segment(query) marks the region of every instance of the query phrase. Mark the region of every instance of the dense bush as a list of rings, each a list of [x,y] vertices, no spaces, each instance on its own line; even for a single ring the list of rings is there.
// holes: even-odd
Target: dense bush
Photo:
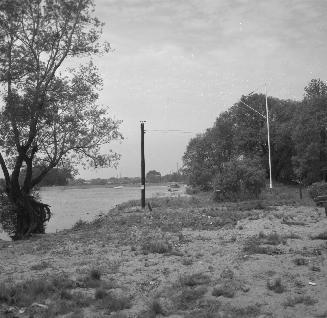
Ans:
[[[310,195],[311,198],[313,199],[320,195],[327,195],[327,183],[325,182],[317,182],[308,187],[308,191]]]
[[[15,231],[16,217],[15,209],[14,207],[10,202],[6,194],[0,189],[0,230],[1,232],[1,228],[7,233],[11,236],[12,234],[13,236]]]
[[[266,179],[265,176],[265,171],[258,160],[254,159],[244,159],[240,160],[233,160],[226,163],[224,165],[220,172],[214,177],[214,187],[215,191],[214,200],[240,200],[257,198],[265,186]]]
[[[0,231],[3,230],[11,237],[14,237],[17,220],[17,215],[19,212],[14,204],[11,203],[4,189],[4,184],[1,184],[1,179],[0,181]],[[37,190],[33,190],[31,196],[35,199],[40,200],[40,196]]]

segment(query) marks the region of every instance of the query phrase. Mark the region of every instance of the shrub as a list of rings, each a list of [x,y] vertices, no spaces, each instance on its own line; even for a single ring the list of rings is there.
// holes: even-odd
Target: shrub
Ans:
[[[142,244],[142,253],[146,255],[150,253],[157,253],[161,254],[168,253],[172,251],[172,245],[168,242],[165,240],[157,239],[159,240],[153,240],[147,241]]]
[[[234,160],[227,162],[219,173],[214,177],[214,187],[215,191],[214,200],[218,201],[221,200],[230,200],[234,201],[239,199],[243,200],[257,198],[265,186],[265,171],[258,160],[254,159],[244,159],[242,160]]]
[[[5,232],[10,236],[14,236],[15,232],[16,216],[16,211],[15,207],[11,204],[5,192],[0,191],[0,224]]]
[[[318,302],[318,301],[310,296],[302,295],[297,295],[299,296],[288,297],[284,303],[283,302],[284,307],[293,307],[298,304],[302,304],[301,303],[307,306],[311,306]]]
[[[311,198],[313,199],[320,195],[327,194],[327,183],[325,182],[317,182],[312,184],[308,187],[308,191]]]
[[[100,280],[101,278],[101,274],[100,270],[96,269],[92,269],[90,272],[90,278],[94,280]]]
[[[80,230],[85,229],[85,228],[88,224],[89,223],[81,219],[80,219],[73,225],[72,230],[76,231]]]
[[[283,293],[285,290],[285,286],[282,284],[281,279],[282,278],[277,277],[279,278],[271,279],[267,280],[267,288],[270,290],[274,291],[276,293]]]

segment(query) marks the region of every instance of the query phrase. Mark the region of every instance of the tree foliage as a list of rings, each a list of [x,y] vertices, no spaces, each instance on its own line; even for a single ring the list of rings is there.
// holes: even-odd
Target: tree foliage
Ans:
[[[0,114],[0,163],[6,182],[6,191],[10,201],[16,207],[17,219],[14,236],[18,239],[27,236],[31,233],[44,231],[43,221],[49,218],[47,205],[38,202],[30,195],[34,186],[40,183],[50,170],[58,166],[65,166],[68,162],[73,165],[81,164],[99,167],[114,165],[120,157],[116,153],[101,154],[101,146],[121,137],[118,131],[119,121],[112,120],[107,114],[106,109],[97,105],[98,93],[103,83],[93,62],[86,62],[78,68],[65,71],[65,64],[67,60],[90,56],[107,52],[109,48],[108,44],[100,42],[102,23],[92,15],[94,3],[90,0],[2,0],[0,4],[0,81],[2,88],[3,103]],[[22,169],[26,171],[23,184],[20,186],[19,180]],[[34,166],[42,167],[37,175],[33,175]]]
[[[161,173],[155,170],[151,170],[146,174],[146,178],[147,182],[153,183],[157,183],[161,181]]]
[[[288,183],[296,181],[310,183],[320,180],[322,171],[327,171],[326,127],[327,117],[327,87],[324,81],[313,79],[304,90],[305,94],[301,102],[268,97],[270,133],[271,146],[272,176],[274,180]],[[217,118],[212,128],[190,140],[183,158],[185,171],[188,173],[191,185],[212,188],[213,176],[222,172],[222,168],[225,163],[240,157],[247,158],[260,158],[260,163],[266,170],[266,176],[269,177],[267,132],[265,102],[265,96],[260,93],[241,97],[241,101],[235,104]],[[249,105],[252,109],[243,104]]]
[[[241,159],[236,160],[232,160],[224,164],[220,172],[218,172],[214,178],[214,187],[216,190],[216,199],[220,198],[226,200],[240,200],[257,198],[265,186],[265,171],[261,165],[260,160],[256,159]]]
[[[292,137],[294,141],[295,149],[295,154],[293,158],[293,164],[298,180],[304,180],[309,184],[313,182],[318,181],[322,178],[322,171],[327,169],[327,146],[326,142],[327,134],[326,130],[327,114],[327,85],[319,79],[313,79],[305,88],[305,93],[300,112],[296,113],[292,125]]]

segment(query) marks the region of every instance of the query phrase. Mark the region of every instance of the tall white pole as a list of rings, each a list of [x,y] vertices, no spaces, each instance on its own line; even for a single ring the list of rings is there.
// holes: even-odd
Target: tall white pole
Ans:
[[[269,169],[270,185],[270,189],[272,189],[272,176],[271,159],[271,153],[270,138],[269,121],[268,100],[267,102],[267,86],[265,83],[265,87],[266,103],[266,112],[267,128],[267,132],[268,138],[267,136],[268,141],[268,145],[269,159]]]

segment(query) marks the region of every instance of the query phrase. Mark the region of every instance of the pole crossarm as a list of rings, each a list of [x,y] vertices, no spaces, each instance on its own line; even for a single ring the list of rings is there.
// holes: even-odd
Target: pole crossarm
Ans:
[[[255,112],[265,119],[268,118],[262,114],[258,111],[247,104],[241,100],[240,101],[240,102]]]
[[[270,135],[269,118],[268,102],[267,91],[267,86],[265,83],[265,102],[266,112],[266,116],[261,113],[241,100],[240,101],[241,103],[259,115],[265,119],[267,123],[267,133],[268,149],[269,169],[269,186],[271,190],[273,186],[272,181],[272,172],[271,153]],[[250,95],[254,92],[252,92],[248,95]]]

